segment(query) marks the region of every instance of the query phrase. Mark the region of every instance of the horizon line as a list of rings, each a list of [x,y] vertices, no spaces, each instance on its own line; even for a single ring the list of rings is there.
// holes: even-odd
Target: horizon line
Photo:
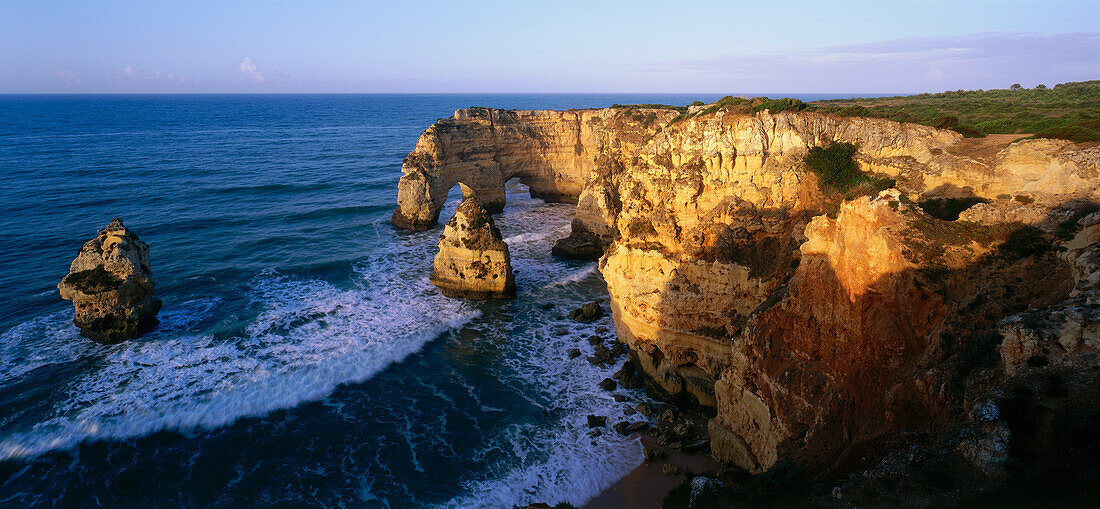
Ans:
[[[946,91],[934,92],[772,92],[729,92],[724,92],[0,92],[0,96],[135,96],[208,95],[395,95],[718,95],[729,96],[758,94],[817,95],[859,94],[880,95],[912,95],[928,93],[941,93]],[[986,90],[999,90],[997,89],[982,89]]]

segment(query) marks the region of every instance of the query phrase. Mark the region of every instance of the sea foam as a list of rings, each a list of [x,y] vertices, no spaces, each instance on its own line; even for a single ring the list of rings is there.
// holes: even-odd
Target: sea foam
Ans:
[[[185,332],[187,325],[214,312],[216,300],[199,300],[165,315],[157,332],[143,339],[110,346],[95,345],[77,336],[60,312],[16,327],[4,334],[5,362],[0,371],[0,385],[47,364],[93,358],[96,362],[89,370],[67,385],[53,404],[52,417],[29,428],[6,433],[0,440],[0,459],[33,456],[52,449],[71,447],[83,441],[137,437],[164,429],[210,428],[225,425],[245,416],[255,416],[324,397],[340,384],[358,382],[415,352],[443,332],[475,318],[480,312],[463,302],[443,298],[427,290],[425,281],[413,281],[400,290],[385,287],[401,278],[392,270],[389,277],[372,272],[373,281],[360,288],[339,289],[325,282],[265,270],[252,281],[249,295],[261,311],[240,336],[225,338]]]

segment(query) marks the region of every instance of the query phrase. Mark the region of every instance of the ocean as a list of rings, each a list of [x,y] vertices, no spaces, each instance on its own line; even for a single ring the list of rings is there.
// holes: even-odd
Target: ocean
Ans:
[[[599,367],[566,355],[571,347],[591,355],[590,336],[615,337],[610,317],[585,325],[565,318],[570,309],[608,296],[595,264],[551,258],[550,246],[568,233],[573,206],[532,200],[518,182],[509,182],[507,207],[495,220],[510,247],[519,295],[510,301],[465,302],[444,297],[427,281],[442,225],[424,233],[395,230],[390,224],[402,160],[425,128],[459,108],[477,106],[526,109],[602,107],[617,103],[686,103],[717,100],[717,94],[510,95],[242,95],[0,96],[0,276],[0,506],[218,507],[506,507],[538,501],[581,505],[642,462],[640,443],[611,431],[592,438],[586,425],[587,414],[607,415],[609,424],[626,419],[628,410],[647,397],[639,391],[602,391],[596,384],[622,366]],[[138,339],[107,347],[81,337],[72,322],[72,309],[55,288],[82,244],[117,215],[149,245],[157,296],[164,301],[158,329]],[[461,195],[455,186],[440,221],[452,216]]]

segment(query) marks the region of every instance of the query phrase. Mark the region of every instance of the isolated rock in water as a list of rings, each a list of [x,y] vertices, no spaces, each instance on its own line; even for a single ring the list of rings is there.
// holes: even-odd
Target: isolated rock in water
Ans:
[[[149,246],[123,225],[121,219],[115,218],[91,240],[82,247],[69,272],[58,285],[62,298],[73,302],[75,309],[74,323],[80,328],[83,335],[100,342],[113,343],[135,338],[152,329],[157,323],[156,315],[161,307],[161,301],[153,297],[154,285],[149,264]]]
[[[598,260],[603,254],[603,247],[599,242],[598,237],[590,236],[571,236],[558,240],[552,248],[552,255],[585,261],[591,261]]]
[[[515,286],[508,247],[504,242],[489,213],[475,196],[469,195],[460,204],[454,217],[447,223],[439,241],[439,251],[435,258],[433,272],[429,280],[448,297],[473,299],[510,298],[515,297]]]
[[[597,301],[593,301],[574,310],[569,313],[569,318],[576,321],[587,322],[591,322],[603,316],[603,310]]]

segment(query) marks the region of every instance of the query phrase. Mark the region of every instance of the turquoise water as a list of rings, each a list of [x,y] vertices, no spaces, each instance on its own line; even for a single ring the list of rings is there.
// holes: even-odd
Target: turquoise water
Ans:
[[[427,281],[440,227],[423,233],[394,230],[389,223],[402,161],[426,126],[462,107],[563,108],[646,102],[682,104],[718,96],[618,95],[358,95],[214,96],[0,96],[0,251],[0,505],[121,506],[194,506],[503,507],[535,501],[583,503],[642,462],[638,439],[610,433],[591,438],[585,425],[587,414],[609,415],[614,423],[644,395],[619,389],[623,403],[595,385],[619,367],[600,368],[566,356],[569,347],[591,353],[588,336],[614,337],[609,318],[588,325],[571,322],[563,315],[585,301],[607,298],[595,264],[558,260],[548,255],[553,241],[567,234],[573,206],[532,200],[517,182],[509,183],[508,205],[496,221],[511,248],[519,293],[515,300],[473,303],[443,298]],[[82,244],[117,215],[149,245],[157,295],[164,301],[159,328],[138,340],[104,347],[81,337],[71,322],[72,310],[54,288]],[[460,194],[455,188],[441,218],[452,215]]]

